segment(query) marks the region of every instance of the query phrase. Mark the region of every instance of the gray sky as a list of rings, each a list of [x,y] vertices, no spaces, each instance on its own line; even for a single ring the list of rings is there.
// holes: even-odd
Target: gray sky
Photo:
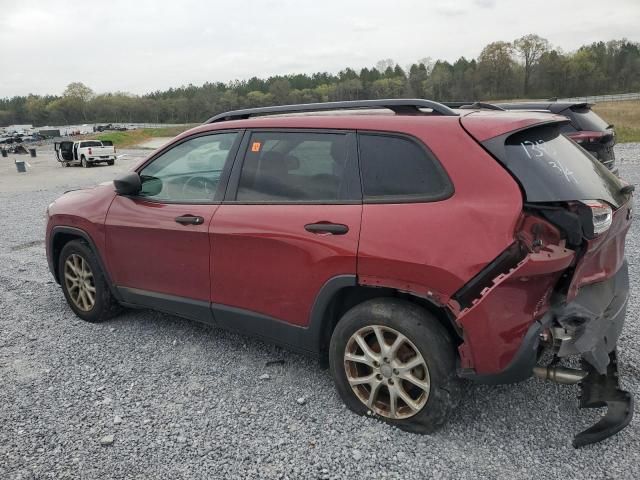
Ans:
[[[289,73],[325,71],[336,72],[346,67],[374,66],[379,59],[392,58],[403,67],[424,57],[454,60],[460,56],[476,57],[487,43],[497,40],[510,41],[527,33],[538,33],[567,52],[592,41],[626,38],[640,42],[640,0],[452,0],[240,0],[230,1],[182,0],[162,1],[140,0],[0,0],[0,97],[38,93],[61,94],[68,82],[81,81],[97,92],[124,91],[138,94],[192,83],[198,85],[208,81],[224,81]]]

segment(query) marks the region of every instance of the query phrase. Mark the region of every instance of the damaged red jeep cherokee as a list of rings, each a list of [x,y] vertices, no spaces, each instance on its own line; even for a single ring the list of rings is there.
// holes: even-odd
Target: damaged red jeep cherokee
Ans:
[[[461,378],[492,384],[518,382],[533,375],[566,384],[581,384],[580,408],[609,407],[600,422],[574,437],[576,447],[601,440],[623,429],[633,416],[633,398],[619,387],[615,346],[622,330],[629,293],[628,269],[624,254],[625,237],[632,219],[632,186],[625,184],[560,131],[565,117],[533,112],[454,110],[433,101],[401,99],[284,106],[226,112],[181,135],[111,184],[66,193],[49,206],[46,244],[49,265],[72,310],[84,320],[98,323],[116,314],[121,306],[151,308],[256,336],[317,356],[328,364],[340,396],[353,412],[373,415],[410,432],[427,433],[442,425],[459,399]],[[581,357],[580,367],[568,367],[564,358]]]

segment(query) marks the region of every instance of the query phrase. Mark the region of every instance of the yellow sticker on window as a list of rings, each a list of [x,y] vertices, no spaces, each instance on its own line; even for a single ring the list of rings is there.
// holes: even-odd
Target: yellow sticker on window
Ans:
[[[261,142],[253,142],[251,149],[252,152],[259,152],[261,148]]]

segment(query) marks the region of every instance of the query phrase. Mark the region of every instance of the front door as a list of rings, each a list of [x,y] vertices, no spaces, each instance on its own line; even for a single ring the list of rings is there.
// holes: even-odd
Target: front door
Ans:
[[[54,147],[58,161],[62,162],[71,161],[74,159],[73,154],[73,150],[74,142],[70,141],[63,141],[61,142],[55,142]]]
[[[194,307],[201,306],[203,312],[209,310],[210,292],[210,245],[208,237],[209,225],[219,203],[220,190],[224,190],[223,170],[229,168],[238,146],[240,132],[226,132],[191,137],[180,141],[162,152],[138,170],[142,181],[142,192],[135,197],[117,196],[110,207],[106,222],[106,247],[108,268],[119,291],[127,302],[142,304],[169,311],[184,311],[190,305]]]
[[[235,163],[224,202],[217,211],[210,228],[212,251],[212,297],[215,320],[225,327],[273,336],[278,325],[274,320],[301,327],[307,326],[314,301],[325,283],[339,276],[355,276],[362,206],[357,165],[355,134],[347,132],[308,132],[256,130],[245,135],[243,160]]]

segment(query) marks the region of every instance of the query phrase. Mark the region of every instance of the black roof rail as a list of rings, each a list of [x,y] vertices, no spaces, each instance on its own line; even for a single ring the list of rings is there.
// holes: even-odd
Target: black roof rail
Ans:
[[[475,101],[448,101],[446,102],[442,102],[444,105],[449,107],[450,108],[454,109],[458,109],[463,106],[472,104]]]
[[[474,102],[474,103],[468,106],[464,106],[460,108],[468,108],[472,109],[477,108],[486,109],[490,110],[505,111],[505,109],[497,105],[489,103],[481,102]]]
[[[348,101],[301,104],[265,107],[237,110],[221,113],[210,118],[204,123],[212,123],[224,121],[246,119],[255,116],[274,114],[278,114],[312,112],[338,110],[383,108],[391,110],[397,114],[417,115],[424,112],[419,109],[426,108],[431,109],[438,114],[448,116],[455,116],[459,115],[445,105],[434,101],[422,99],[381,99],[377,100],[370,100]]]
[[[476,101],[469,101],[465,102],[443,102],[443,104],[451,108],[462,109],[480,109],[497,110],[504,111],[505,109],[497,105],[489,103]]]

